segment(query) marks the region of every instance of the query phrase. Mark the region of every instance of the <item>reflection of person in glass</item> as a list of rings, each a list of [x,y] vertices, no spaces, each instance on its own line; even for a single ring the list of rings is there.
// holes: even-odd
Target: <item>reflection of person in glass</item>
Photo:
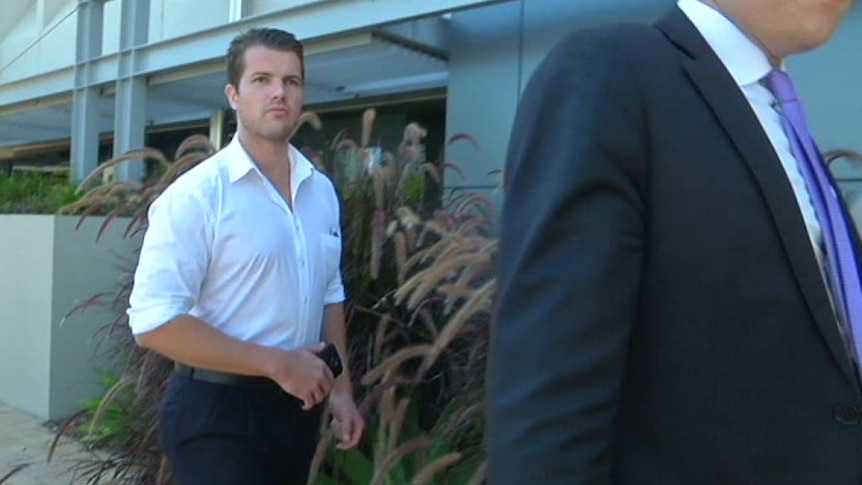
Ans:
[[[508,184],[502,223],[499,305],[492,337],[489,370],[489,471],[491,484],[820,484],[859,483],[862,466],[861,392],[857,369],[862,338],[857,238],[814,142],[783,60],[827,42],[851,6],[852,0],[681,0],[657,25],[604,27],[580,32],[560,43],[540,66],[526,89],[514,126],[507,168]]]
[[[347,369],[336,379],[319,355],[325,341],[334,343],[342,356],[346,355],[343,291],[339,267],[341,250],[339,205],[332,183],[288,142],[302,109],[304,74],[302,45],[289,33],[272,29],[255,29],[234,39],[227,53],[228,84],[225,92],[237,116],[238,132],[229,145],[179,178],[152,205],[130,302],[130,324],[138,343],[176,361],[160,416],[163,446],[180,484],[304,484],[313,454],[322,408],[327,403],[342,449],[356,446],[365,427],[354,401]]]

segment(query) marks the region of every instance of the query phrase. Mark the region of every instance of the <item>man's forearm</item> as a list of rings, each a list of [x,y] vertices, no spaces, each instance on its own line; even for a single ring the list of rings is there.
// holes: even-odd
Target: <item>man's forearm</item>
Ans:
[[[324,341],[333,343],[337,348],[341,357],[343,365],[343,372],[340,377],[336,379],[333,392],[346,392],[352,395],[352,391],[349,368],[349,356],[347,352],[346,326],[344,316],[343,303],[325,305],[322,335]]]
[[[273,354],[278,350],[249,342],[245,342],[232,337],[216,329],[198,318],[188,315],[181,315],[166,324],[151,331],[136,336],[136,340],[139,345],[154,351],[170,359],[192,366],[213,370],[238,374],[271,376],[272,372],[271,368],[274,361]]]

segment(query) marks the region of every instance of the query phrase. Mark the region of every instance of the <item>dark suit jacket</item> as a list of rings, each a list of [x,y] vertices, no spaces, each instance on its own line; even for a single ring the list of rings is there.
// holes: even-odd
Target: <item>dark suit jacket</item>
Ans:
[[[657,25],[611,27],[578,33],[559,44],[539,67],[525,91],[512,135],[507,171],[508,185],[502,223],[500,285],[489,367],[489,469],[491,485],[561,484],[859,484],[862,442],[860,385],[838,329],[798,205],[776,154],[740,89],[683,12],[675,9]]]

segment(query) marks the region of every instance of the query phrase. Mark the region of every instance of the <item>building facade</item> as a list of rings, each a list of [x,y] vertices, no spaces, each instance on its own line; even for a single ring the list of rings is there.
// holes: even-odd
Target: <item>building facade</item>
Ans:
[[[181,127],[200,130],[221,144],[228,107],[223,92],[225,82],[223,56],[231,38],[244,29],[261,26],[279,27],[295,33],[307,45],[307,108],[324,112],[413,103],[439,125],[446,138],[463,133],[471,134],[481,145],[455,144],[443,156],[461,167],[465,178],[447,179],[448,187],[490,191],[498,185],[508,139],[518,100],[534,68],[555,42],[574,29],[607,22],[653,22],[675,3],[671,0],[4,0],[4,14],[0,19],[0,163],[45,157],[68,158],[74,180],[81,180],[103,159],[147,144],[149,135]],[[862,9],[857,5],[829,46],[793,59],[789,66],[804,97],[816,133],[823,147],[862,150],[862,92],[857,85],[862,73]],[[124,179],[141,177],[140,164],[125,164],[116,174]],[[849,185],[856,182],[850,166],[838,169]]]

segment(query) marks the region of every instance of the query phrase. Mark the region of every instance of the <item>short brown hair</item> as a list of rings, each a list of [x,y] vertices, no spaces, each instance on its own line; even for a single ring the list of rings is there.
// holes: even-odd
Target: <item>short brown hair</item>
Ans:
[[[244,70],[244,54],[250,48],[256,46],[263,46],[270,49],[294,53],[299,57],[303,80],[305,76],[305,69],[302,43],[291,33],[279,29],[267,28],[256,28],[244,32],[233,39],[227,51],[226,58],[227,77],[230,84],[238,88],[239,82]]]

